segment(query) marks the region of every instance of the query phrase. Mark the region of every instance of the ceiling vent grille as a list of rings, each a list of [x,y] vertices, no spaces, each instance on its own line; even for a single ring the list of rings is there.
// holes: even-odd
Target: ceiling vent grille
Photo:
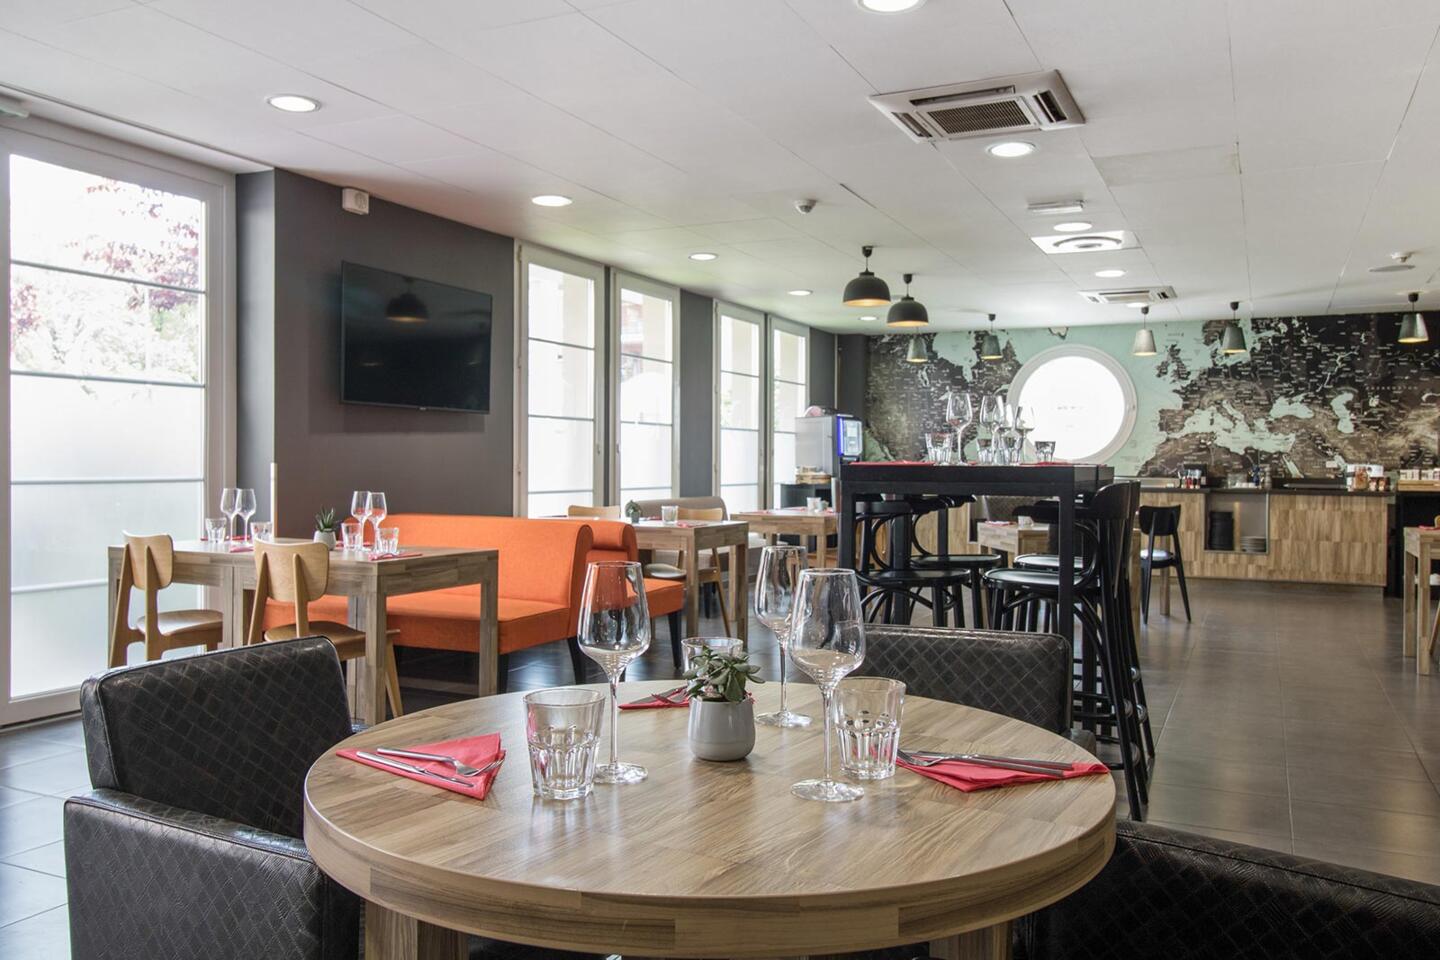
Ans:
[[[917,142],[964,139],[1077,126],[1084,123],[1084,117],[1057,71],[872,96],[869,101]]]
[[[1176,300],[1176,294],[1172,286],[1162,287],[1137,287],[1117,289],[1080,291],[1081,296],[1091,303],[1107,305],[1119,305],[1165,303]]]

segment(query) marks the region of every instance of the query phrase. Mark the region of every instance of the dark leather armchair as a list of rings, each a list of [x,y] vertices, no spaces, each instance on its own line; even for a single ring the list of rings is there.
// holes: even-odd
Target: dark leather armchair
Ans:
[[[301,841],[304,777],[313,761],[352,731],[339,663],[333,647],[323,639],[308,637],[117,669],[86,681],[80,695],[92,792],[66,800],[63,820],[73,958],[114,958],[236,960],[328,960],[358,956],[360,901],[320,872]]]
[[[1440,887],[1144,824],[1119,822],[1116,851],[1107,866],[1091,882],[1066,899],[1019,922],[1017,954],[1032,960],[1399,960],[1440,957]]]

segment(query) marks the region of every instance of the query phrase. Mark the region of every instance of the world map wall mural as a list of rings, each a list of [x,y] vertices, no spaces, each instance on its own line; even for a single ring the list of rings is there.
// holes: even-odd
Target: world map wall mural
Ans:
[[[1392,467],[1436,466],[1440,407],[1440,353],[1430,344],[1396,344],[1399,314],[1261,318],[1242,322],[1250,352],[1225,356],[1220,349],[1221,322],[1153,324],[1159,353],[1153,357],[1135,357],[1129,352],[1136,325],[998,331],[1005,357],[991,362],[978,359],[979,331],[923,334],[931,350],[931,363],[911,364],[905,358],[910,336],[869,337],[866,406],[867,458],[917,458],[924,453],[923,432],[944,428],[944,396],[952,389],[986,393],[1007,389],[1026,360],[1057,344],[1076,343],[1099,349],[1117,360],[1133,380],[1138,408],[1133,434],[1110,462],[1124,475],[1171,475],[1186,462],[1208,463],[1219,474],[1265,463],[1278,475],[1319,476],[1335,473],[1334,463],[1379,463]]]

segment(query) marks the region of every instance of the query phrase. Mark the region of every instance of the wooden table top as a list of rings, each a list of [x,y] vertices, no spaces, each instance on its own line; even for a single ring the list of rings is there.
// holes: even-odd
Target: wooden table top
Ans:
[[[478,802],[326,754],[312,767],[306,782],[305,840],[320,867],[345,886],[379,905],[439,926],[559,949],[652,956],[779,956],[833,953],[928,941],[1000,923],[1055,901],[1087,882],[1108,860],[1114,841],[1115,788],[1110,777],[1085,777],[966,794],[901,769],[891,780],[867,783],[865,798],[845,805],[803,801],[790,795],[792,782],[819,774],[823,761],[820,723],[806,729],[759,728],[752,756],[730,764],[693,760],[686,741],[686,709],[631,710],[621,715],[621,755],[650,768],[649,780],[631,787],[600,786],[582,802],[546,802],[533,798],[524,742],[522,693],[449,704],[380,725],[346,740],[352,747],[400,746],[498,730],[510,755],[487,800]],[[984,711],[911,697],[903,718],[906,746],[1083,760],[1089,755],[1058,735]],[[792,685],[792,707],[819,716],[818,694],[812,685]],[[673,680],[621,685],[622,702],[673,686]],[[755,687],[758,712],[778,705],[778,684]]]
[[[1403,531],[1403,537],[1405,550],[1410,553],[1418,554],[1419,543],[1423,540],[1433,543],[1440,542],[1440,529],[1425,530],[1418,527],[1406,527]]]
[[[693,546],[698,550],[711,547],[738,546],[746,543],[749,535],[749,524],[743,521],[731,519],[710,521],[684,520],[668,524],[658,520],[641,520],[633,524],[639,547],[645,549],[678,545]]]

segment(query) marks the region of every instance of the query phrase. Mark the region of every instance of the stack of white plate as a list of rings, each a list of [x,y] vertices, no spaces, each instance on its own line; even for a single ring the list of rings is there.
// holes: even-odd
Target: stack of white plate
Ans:
[[[1263,536],[1242,536],[1240,539],[1240,548],[1242,552],[1249,553],[1265,553],[1267,550],[1267,538]]]

